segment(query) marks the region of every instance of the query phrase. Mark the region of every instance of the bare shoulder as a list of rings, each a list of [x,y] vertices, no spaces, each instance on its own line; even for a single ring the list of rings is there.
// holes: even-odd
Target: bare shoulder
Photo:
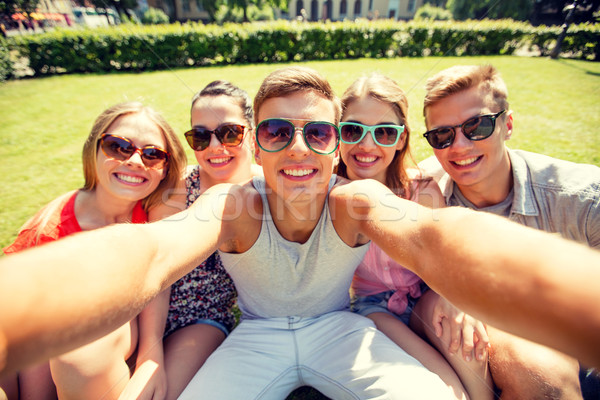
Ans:
[[[185,178],[182,176],[174,188],[169,190],[169,193],[165,193],[160,203],[150,208],[149,213],[149,221],[155,221],[163,219],[186,209],[186,203],[187,191],[185,185]]]
[[[242,185],[229,185],[227,192],[228,197],[226,211],[224,217],[224,230],[227,238],[220,247],[221,251],[232,253],[241,253],[246,251],[254,244],[258,237],[262,226],[263,214],[263,204],[260,194],[253,185],[251,181]]]
[[[364,233],[364,223],[368,221],[372,218],[371,212],[381,204],[380,200],[384,198],[389,194],[396,197],[386,186],[374,180],[367,179],[353,181],[343,180],[339,181],[330,192],[329,199],[329,205],[333,223],[337,233],[344,242],[352,247],[366,243],[369,239]]]
[[[445,201],[438,184],[433,177],[418,168],[408,168],[406,171],[411,183],[411,196],[410,200],[414,201],[424,206],[431,208],[440,208],[445,206]]]

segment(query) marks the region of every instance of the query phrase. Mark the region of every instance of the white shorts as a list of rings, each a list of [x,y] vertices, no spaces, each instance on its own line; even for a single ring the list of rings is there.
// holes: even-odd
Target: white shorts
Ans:
[[[181,395],[180,399],[218,399],[222,400],[265,399],[282,400],[297,387],[309,385],[331,399],[440,399],[453,398],[449,389],[436,374],[429,371],[376,329],[372,321],[362,316],[347,311],[339,311],[312,318],[298,317],[278,318],[242,321],[216,351],[212,354]]]

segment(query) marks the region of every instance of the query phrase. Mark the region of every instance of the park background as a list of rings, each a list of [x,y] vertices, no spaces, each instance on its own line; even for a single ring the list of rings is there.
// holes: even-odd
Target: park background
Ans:
[[[143,73],[81,74],[12,81],[0,85],[0,227],[0,246],[6,246],[14,240],[20,226],[41,207],[60,194],[81,187],[83,183],[81,156],[82,147],[96,117],[109,106],[121,101],[138,100],[159,110],[184,140],[183,133],[190,128],[189,116],[191,97],[208,83],[216,79],[226,79],[241,87],[254,96],[262,80],[271,71],[289,65],[304,65],[315,69],[325,75],[339,96],[359,76],[374,72],[382,73],[396,80],[407,94],[409,101],[409,123],[412,131],[410,142],[416,162],[433,154],[422,134],[425,130],[422,114],[425,80],[438,71],[457,64],[492,64],[499,69],[508,86],[510,107],[514,112],[514,134],[508,143],[509,147],[537,152],[572,161],[600,165],[600,140],[598,133],[600,122],[600,63],[588,61],[509,56],[487,56],[483,57],[433,57],[323,61],[296,63],[240,65],[169,70]],[[189,165],[196,163],[193,152],[185,145]]]
[[[600,165],[600,107],[600,67],[599,58],[599,0],[477,0],[346,0],[265,0],[261,9],[255,0],[128,0],[7,0],[0,2],[0,17],[21,18],[37,16],[35,33],[12,30],[7,40],[0,36],[0,83],[0,98],[0,247],[12,243],[21,225],[41,207],[59,195],[82,186],[81,150],[94,120],[104,109],[118,102],[138,100],[161,111],[183,140],[183,133],[190,128],[189,112],[192,95],[217,78],[231,81],[254,96],[263,78],[275,69],[294,64],[312,67],[327,77],[339,96],[360,75],[378,72],[395,79],[408,94],[412,152],[416,163],[433,154],[422,135],[424,128],[422,113],[425,80],[440,70],[458,64],[492,64],[499,69],[509,88],[509,99],[514,118],[514,130],[509,146],[573,161]],[[34,8],[42,4],[53,6],[70,2],[88,27],[55,28],[59,23],[42,19],[59,15]],[[569,8],[587,12],[575,14],[558,59],[547,58],[561,33],[567,33],[559,24],[569,21]],[[288,398],[322,399],[315,391],[299,390]],[[198,18],[185,13],[185,3],[193,12],[210,9],[214,14]],[[370,21],[378,17],[391,17],[392,8],[405,5],[407,14],[398,13],[385,21]],[[147,5],[173,3],[169,16]],[[281,18],[274,23],[230,24],[237,21]],[[192,150],[184,144],[189,164],[196,164]],[[110,23],[126,23],[97,29],[90,26]],[[516,20],[478,21],[484,19],[512,18]],[[161,26],[140,27],[138,21]],[[135,15],[118,7],[136,8]],[[101,18],[96,11],[104,9],[108,16]],[[284,13],[270,9],[288,6]],[[421,21],[399,21],[421,16]],[[388,7],[388,13],[371,11]]]

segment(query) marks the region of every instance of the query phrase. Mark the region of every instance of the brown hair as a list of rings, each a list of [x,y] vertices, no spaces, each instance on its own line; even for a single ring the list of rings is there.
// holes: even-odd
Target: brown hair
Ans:
[[[268,99],[278,97],[284,97],[295,93],[299,91],[313,91],[321,95],[333,103],[335,110],[335,123],[338,124],[341,114],[341,106],[339,98],[336,96],[328,81],[316,71],[312,69],[304,67],[289,67],[278,69],[267,76],[262,83],[254,99],[254,117],[257,125],[258,111],[262,104]]]
[[[508,96],[508,91],[506,85],[497,69],[491,65],[481,65],[479,66],[455,66],[441,71],[428,80],[425,87],[426,91],[423,113],[426,117],[426,109],[430,106],[449,96],[474,87],[480,87],[485,90],[495,103],[499,106],[499,111],[509,109]]]
[[[248,124],[248,129],[253,129],[254,125],[254,118],[251,100],[246,91],[238,87],[227,81],[221,80],[217,80],[210,83],[199,92],[193,96],[191,108],[201,97],[210,96],[216,97],[221,95],[228,96],[237,101],[244,115],[244,117]]]
[[[131,114],[143,114],[160,128],[166,141],[166,149],[169,154],[166,176],[160,183],[156,190],[142,201],[143,207],[147,211],[162,200],[163,193],[170,195],[171,189],[175,188],[182,175],[187,163],[184,150],[175,132],[163,117],[157,111],[138,102],[127,102],[117,104],[103,111],[96,119],[83,147],[82,158],[85,182],[82,190],[93,190],[97,184],[96,168],[98,145],[101,136],[115,120],[123,116]]]
[[[342,105],[344,110],[351,103],[360,99],[368,96],[380,101],[390,104],[400,121],[405,127],[403,135],[405,143],[401,150],[396,150],[394,157],[387,169],[385,182],[386,186],[399,196],[407,198],[411,198],[410,181],[406,172],[406,156],[411,157],[409,147],[410,129],[408,123],[408,101],[404,92],[395,81],[390,78],[380,74],[372,74],[358,79],[349,86],[342,97]],[[348,178],[347,171],[347,167],[341,159],[337,171],[340,176]]]

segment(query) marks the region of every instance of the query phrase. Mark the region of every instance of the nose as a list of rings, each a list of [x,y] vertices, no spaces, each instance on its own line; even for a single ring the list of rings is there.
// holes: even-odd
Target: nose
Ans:
[[[358,144],[359,148],[363,150],[371,150],[377,147],[377,145],[374,141],[372,136],[370,132],[367,132],[367,133],[363,138]]]
[[[214,133],[211,133],[211,137],[208,148],[220,148],[222,145],[223,144],[219,141]]]
[[[126,162],[131,165],[137,165],[143,167],[145,167],[145,165],[142,158],[142,149],[137,148],[134,152],[129,158]]]
[[[459,126],[454,128],[455,135],[454,140],[450,147],[454,149],[458,149],[466,147],[469,147],[473,144],[472,141],[467,138],[464,134],[461,127]]]
[[[303,128],[299,127],[295,127],[294,134],[292,141],[288,147],[288,152],[293,156],[299,157],[306,156],[310,151],[310,149],[305,142],[303,135]]]

